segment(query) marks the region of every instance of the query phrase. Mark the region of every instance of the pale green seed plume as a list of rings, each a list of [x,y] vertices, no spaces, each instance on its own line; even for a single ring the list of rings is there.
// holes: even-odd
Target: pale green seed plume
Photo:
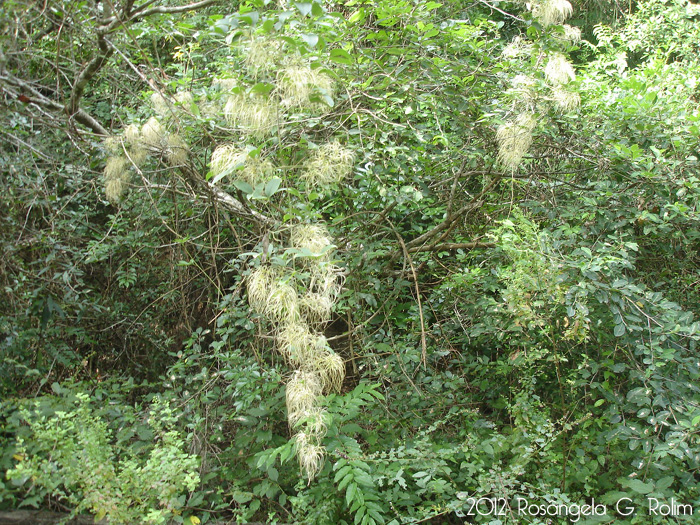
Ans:
[[[305,323],[298,321],[286,323],[277,336],[277,341],[278,349],[291,365],[298,368],[303,368],[305,364],[313,362],[319,357],[319,353],[317,349],[317,337],[311,333],[308,326]]]
[[[569,91],[558,86],[552,87],[552,98],[558,109],[562,112],[568,112],[573,110],[580,105],[580,95],[575,92]]]
[[[332,242],[330,235],[326,227],[320,224],[313,225],[307,224],[300,224],[291,227],[290,240],[292,245],[296,248],[303,248],[308,250],[316,256],[327,258],[331,250]]]
[[[242,93],[230,95],[224,108],[224,115],[231,126],[238,127],[253,138],[263,138],[273,133],[277,126],[277,118],[278,110],[274,102],[269,98],[257,96],[255,97],[250,97]]]
[[[109,136],[103,140],[103,146],[106,152],[110,155],[117,155],[121,154],[122,150],[122,144],[119,138],[113,136]]]
[[[167,136],[166,141],[165,155],[168,162],[171,166],[181,166],[186,164],[188,157],[189,149],[185,141],[177,134],[172,134]]]
[[[253,37],[250,43],[246,54],[245,65],[249,72],[256,76],[260,73],[269,73],[278,69],[283,60],[284,56],[283,44],[279,41],[271,38]]]
[[[161,94],[155,91],[150,98],[151,104],[156,113],[160,116],[165,118],[171,113],[170,109],[170,105],[166,98]]]
[[[523,56],[530,56],[533,49],[533,44],[520,36],[516,36],[504,49],[502,52],[502,57],[507,58],[515,58]]]
[[[333,300],[328,296],[320,293],[310,292],[301,297],[299,304],[301,316],[310,324],[314,326],[319,326],[329,321],[331,316],[333,305]]]
[[[141,166],[145,162],[148,157],[148,152],[145,148],[140,145],[136,145],[128,150],[127,151],[128,156],[132,163],[137,166]]]
[[[177,92],[173,99],[185,109],[189,110],[191,106],[194,102],[194,99],[192,93],[188,91]]]
[[[127,144],[132,147],[140,145],[142,140],[140,127],[135,124],[129,124],[124,130],[123,137]]]
[[[326,343],[327,350],[320,357],[315,364],[316,369],[321,378],[323,391],[327,393],[333,392],[340,393],[345,376],[345,364],[343,360],[339,355],[328,348]]]
[[[572,65],[562,53],[553,53],[550,57],[544,71],[546,79],[554,85],[564,85],[575,79],[575,72]]]
[[[560,25],[574,12],[571,3],[566,0],[538,0],[532,4],[532,12],[534,17],[539,21],[542,26],[546,27],[552,25]]]
[[[322,381],[317,373],[297,370],[287,384],[286,391],[286,402],[288,413],[288,420],[291,427],[294,427],[301,420],[317,408],[318,399],[322,394]]]
[[[576,43],[580,41],[582,37],[582,32],[580,28],[571,26],[566,24],[563,25],[564,31],[563,39],[567,41],[572,43]]]
[[[144,144],[150,147],[159,148],[162,146],[162,142],[165,136],[165,131],[163,127],[155,117],[151,117],[141,128],[141,135]]]
[[[499,126],[496,136],[499,145],[498,160],[508,169],[513,171],[517,168],[532,142],[532,132],[536,125],[536,120],[533,114],[529,113],[522,113],[513,121]]]
[[[117,203],[121,198],[124,192],[125,192],[126,184],[123,179],[112,179],[105,182],[105,193],[106,197],[109,201],[113,203]]]
[[[108,157],[103,174],[105,186],[105,193],[108,200],[113,203],[118,202],[121,198],[126,189],[130,176],[128,171],[129,161],[124,157],[121,156],[117,157]]]
[[[350,149],[346,148],[336,141],[325,144],[313,152],[309,160],[305,165],[301,177],[305,181],[313,186],[327,186],[331,184],[338,183],[344,179],[351,173],[354,162],[354,154]]]
[[[238,166],[245,164],[248,158],[248,151],[233,144],[225,144],[217,147],[213,153],[210,162],[210,169],[214,176],[218,176],[225,173],[233,174],[233,170]]]
[[[272,283],[270,294],[267,299],[263,313],[269,319],[276,322],[293,322],[298,320],[299,314],[299,304],[297,292],[293,286],[286,282],[276,281]]]
[[[310,483],[320,472],[323,467],[325,459],[325,449],[316,443],[314,439],[309,437],[306,433],[300,433],[296,435],[296,451],[301,470]]]
[[[276,283],[279,279],[278,273],[271,268],[266,266],[261,266],[251,273],[247,280],[247,287],[249,303],[254,310],[260,314],[264,314],[267,302],[267,299],[272,292],[273,283]]]
[[[279,72],[278,79],[278,90],[284,106],[292,108],[299,108],[322,109],[319,104],[311,101],[312,94],[323,93],[329,95],[332,99],[334,90],[334,83],[331,77],[307,65],[291,65]],[[330,107],[327,104],[323,104],[326,108]]]

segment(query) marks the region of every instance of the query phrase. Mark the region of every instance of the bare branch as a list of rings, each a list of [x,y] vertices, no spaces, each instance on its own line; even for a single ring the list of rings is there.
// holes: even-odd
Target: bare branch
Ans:
[[[161,6],[146,9],[148,5],[150,5],[154,2],[148,1],[143,5],[136,8],[129,16],[129,21],[133,21],[155,14],[175,14],[200,9],[217,3],[221,0],[202,0],[202,1],[182,6],[169,7]]]

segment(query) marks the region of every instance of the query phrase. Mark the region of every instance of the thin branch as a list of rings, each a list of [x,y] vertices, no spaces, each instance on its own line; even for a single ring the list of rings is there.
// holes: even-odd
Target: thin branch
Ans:
[[[469,250],[480,248],[485,248],[494,247],[495,243],[475,242],[466,242],[462,243],[446,243],[425,247],[415,247],[408,249],[409,253],[412,253],[428,251],[436,252],[447,251],[451,251],[460,249]]]
[[[202,0],[202,1],[182,6],[168,7],[160,6],[147,9],[145,8],[154,2],[149,2],[135,9],[130,15],[129,21],[133,21],[155,14],[175,14],[200,9],[217,3],[221,0]]]

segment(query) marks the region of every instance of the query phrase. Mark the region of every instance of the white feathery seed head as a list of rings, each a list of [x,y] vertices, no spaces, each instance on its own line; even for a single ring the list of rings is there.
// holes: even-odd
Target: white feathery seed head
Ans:
[[[329,233],[325,225],[319,224],[299,224],[291,227],[290,239],[292,246],[308,250],[317,257],[328,258],[333,244]]]
[[[545,27],[553,25],[560,25],[574,12],[571,3],[567,0],[538,0],[532,4],[532,15]]]
[[[246,55],[245,64],[248,70],[254,75],[271,72],[278,68],[284,57],[283,43],[276,39],[260,37],[253,37],[249,45]]]
[[[518,74],[511,81],[511,86],[508,91],[508,94],[517,100],[521,104],[527,107],[533,107],[537,98],[536,83],[535,79],[526,75]]]
[[[224,115],[230,125],[240,127],[242,130],[253,138],[263,138],[273,133],[277,126],[277,119],[278,109],[275,104],[270,98],[259,96],[250,97],[243,93],[238,93],[228,97],[224,110]]]
[[[279,280],[280,276],[277,271],[268,266],[260,266],[249,275],[247,279],[247,283],[248,299],[249,303],[254,310],[260,314],[264,314],[267,300],[272,291],[273,284]]]
[[[580,41],[582,37],[582,32],[579,27],[571,26],[567,24],[563,25],[564,32],[561,38],[566,41],[573,43],[576,43]]]
[[[550,57],[544,70],[545,76],[550,83],[557,85],[563,85],[575,80],[575,72],[573,67],[563,53],[553,53]]]
[[[106,181],[105,188],[105,193],[106,197],[109,201],[113,203],[117,203],[121,198],[124,192],[125,192],[126,184],[124,180],[118,178],[116,179],[111,179]]]
[[[330,320],[331,315],[334,302],[329,296],[322,294],[313,292],[309,292],[302,297],[299,302],[300,312],[303,318],[312,325],[316,326],[324,324]]]
[[[311,275],[308,290],[311,292],[320,294],[330,299],[333,304],[341,290],[344,279],[342,269],[339,267],[326,262],[321,261],[319,264],[311,268]]]
[[[315,367],[321,377],[322,383],[323,391],[327,393],[333,392],[340,393],[345,376],[345,364],[343,360],[338,354],[327,348],[327,351],[322,354],[315,363]]]
[[[327,434],[327,424],[326,422],[327,412],[323,409],[319,407],[313,407],[297,424],[297,426],[303,426],[303,431],[309,438],[313,438],[318,442]]]
[[[103,141],[103,146],[106,152],[110,155],[119,155],[122,151],[122,144],[120,139],[113,136],[108,136]]]
[[[284,355],[289,363],[298,368],[303,368],[309,364],[314,362],[319,356],[317,345],[317,336],[313,335],[305,323],[298,321],[293,321],[285,324],[281,331],[278,334],[276,338],[279,352]]]
[[[502,52],[502,57],[507,58],[515,58],[526,55],[530,55],[533,48],[533,44],[519,36],[516,36],[504,49]]]
[[[552,98],[558,109],[562,112],[567,112],[576,109],[580,104],[580,95],[575,92],[569,91],[559,86],[552,87]]]
[[[500,126],[497,130],[496,137],[499,145],[498,160],[508,169],[513,171],[517,168],[532,142],[532,132],[536,125],[536,120],[534,115],[530,113],[520,113],[515,120],[506,123]]]
[[[269,319],[276,322],[293,322],[299,319],[299,299],[295,287],[290,283],[279,280],[272,283],[271,291],[267,299],[263,313]]]
[[[169,102],[162,94],[158,92],[154,92],[150,98],[152,107],[160,117],[167,117],[170,113],[170,106]]]
[[[240,80],[237,78],[214,78],[212,81],[212,87],[218,89],[219,91],[228,93],[229,92],[240,85]]]
[[[141,144],[141,131],[138,125],[134,124],[129,124],[124,130],[123,136],[127,144],[133,147]]]
[[[104,179],[107,181],[125,178],[129,165],[128,160],[122,156],[114,156],[108,158],[106,164],[104,171]]]
[[[174,96],[174,100],[184,108],[184,109],[189,110],[191,106],[194,102],[194,99],[192,93],[188,91],[180,91]]]
[[[163,127],[155,117],[152,117],[142,126],[141,131],[142,139],[144,144],[151,147],[161,147],[165,135],[165,131]]]
[[[296,435],[295,441],[297,457],[302,471],[310,483],[320,472],[323,467],[325,459],[325,450],[322,446],[318,444],[314,438],[305,433],[301,432]]]
[[[305,163],[304,170],[301,175],[301,178],[309,183],[313,186],[327,186],[331,184],[338,183],[347,177],[352,171],[354,160],[354,153],[349,149],[343,146],[338,141],[334,141],[323,145],[314,151],[311,155],[310,159]]]
[[[141,166],[145,162],[149,155],[147,150],[143,146],[139,144],[134,146],[127,151],[128,156],[132,163],[136,166]]]
[[[247,154],[244,162],[245,164],[238,174],[238,178],[247,182],[254,187],[258,184],[271,179],[275,174],[275,168],[271,161],[263,158],[259,155],[252,157]]]
[[[177,134],[172,134],[167,136],[166,141],[165,155],[168,162],[171,166],[183,166],[187,161],[189,152],[189,148],[185,141]]]
[[[284,106],[294,108],[301,108],[324,109],[316,107],[320,105],[311,101],[311,97],[318,92],[324,93],[333,98],[334,90],[334,83],[332,78],[326,74],[321,72],[317,69],[313,69],[307,65],[290,65],[278,73],[278,90]],[[328,104],[323,104],[327,110]]]
[[[232,174],[236,167],[245,165],[248,158],[248,151],[233,144],[225,144],[217,147],[212,154],[210,162],[210,168],[212,173],[216,176],[226,173]]]
[[[125,191],[130,178],[130,174],[128,170],[129,162],[126,157],[120,156],[108,157],[103,175],[105,187],[105,193],[107,198],[110,202],[115,203],[119,201]]]
[[[302,419],[312,412],[318,405],[318,401],[322,393],[323,388],[321,379],[317,373],[305,371],[297,370],[287,384],[286,389],[286,403],[288,414],[288,422],[292,428]]]

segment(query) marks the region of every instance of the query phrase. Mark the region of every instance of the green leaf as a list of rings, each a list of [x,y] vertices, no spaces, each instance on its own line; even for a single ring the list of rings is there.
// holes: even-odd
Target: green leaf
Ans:
[[[313,6],[312,3],[300,2],[302,3],[295,3],[296,8],[302,16],[306,16],[310,14],[312,10]]]
[[[282,179],[278,177],[274,177],[266,184],[264,192],[267,197],[273,196],[278,190],[282,182]]]
[[[234,186],[243,192],[244,194],[249,195],[253,193],[254,189],[248,182],[238,180],[234,182]]]
[[[316,34],[309,34],[301,33],[301,37],[304,42],[310,47],[315,47],[317,44],[319,40],[319,36]]]
[[[621,323],[614,326],[614,334],[616,337],[620,337],[624,335],[626,331],[626,328],[624,324]]]
[[[342,49],[337,48],[330,51],[330,60],[337,63],[344,64],[352,64],[355,60],[353,56],[346,51]]]
[[[654,483],[645,483],[640,480],[636,479],[629,479],[625,484],[632,490],[640,494],[647,494],[651,492],[654,488]]]
[[[354,499],[355,495],[357,491],[357,484],[353,482],[348,487],[346,493],[346,502],[349,507]]]

